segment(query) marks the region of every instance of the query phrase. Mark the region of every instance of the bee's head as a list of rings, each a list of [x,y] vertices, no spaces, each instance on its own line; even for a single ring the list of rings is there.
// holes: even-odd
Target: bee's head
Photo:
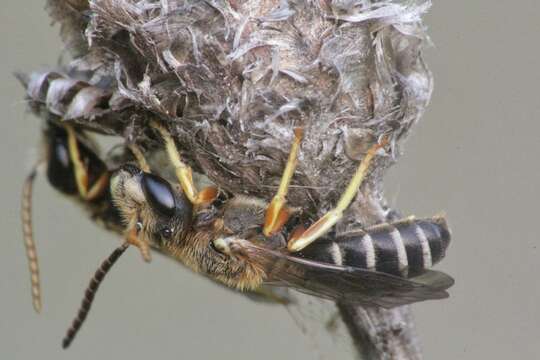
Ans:
[[[113,201],[127,223],[137,222],[140,230],[153,246],[160,246],[166,242],[181,238],[190,228],[192,220],[192,206],[179,187],[174,188],[168,181],[156,175],[144,172],[134,165],[128,164],[118,169],[112,176],[110,184]]]

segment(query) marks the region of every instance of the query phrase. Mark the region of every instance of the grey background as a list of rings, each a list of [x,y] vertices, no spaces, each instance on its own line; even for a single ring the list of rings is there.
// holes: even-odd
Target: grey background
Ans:
[[[431,106],[407,143],[403,158],[387,177],[387,196],[403,213],[427,216],[445,210],[453,230],[453,242],[445,261],[438,267],[457,278],[449,300],[413,305],[426,359],[475,359],[540,358],[540,305],[538,213],[540,171],[537,158],[540,153],[538,45],[540,4],[534,0],[516,2],[460,1],[438,1],[426,18],[435,47],[427,50],[427,60],[435,76],[435,91]],[[310,344],[283,308],[257,305],[198,278],[171,261],[156,257],[151,265],[142,265],[138,254],[132,251],[122,258],[98,296],[89,320],[72,348],[66,352],[60,349],[60,340],[77,307],[89,277],[103,257],[109,253],[118,239],[93,225],[74,204],[58,195],[40,177],[35,188],[34,214],[44,291],[44,311],[38,317],[31,308],[27,267],[20,231],[19,198],[22,181],[36,156],[40,121],[26,112],[22,89],[10,73],[55,64],[62,49],[56,28],[52,28],[40,2],[4,1],[0,13],[0,98],[2,112],[0,150],[2,169],[0,220],[3,241],[0,259],[0,355],[7,359],[70,359],[120,358],[147,359],[158,354],[162,359],[212,359],[274,359],[313,358],[308,351]]]

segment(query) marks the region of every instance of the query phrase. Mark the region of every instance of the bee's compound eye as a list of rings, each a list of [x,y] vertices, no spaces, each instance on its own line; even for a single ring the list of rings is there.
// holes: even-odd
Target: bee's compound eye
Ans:
[[[172,217],[175,212],[175,199],[173,191],[169,183],[165,180],[153,174],[144,173],[141,180],[141,185],[147,201],[154,210],[167,217]]]

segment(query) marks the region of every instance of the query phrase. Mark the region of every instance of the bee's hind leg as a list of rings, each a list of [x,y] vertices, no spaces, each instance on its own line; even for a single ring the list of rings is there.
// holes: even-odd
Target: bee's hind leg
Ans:
[[[369,167],[373,159],[382,148],[389,142],[385,136],[380,142],[372,145],[360,163],[357,170],[346,189],[339,200],[335,208],[328,212],[305,231],[302,233],[295,233],[288,243],[288,250],[292,252],[300,251],[330,230],[342,217],[344,212],[348,207],[356,195],[365,178],[368,173]]]
[[[286,166],[282,176],[278,190],[271,202],[266,211],[263,232],[265,236],[271,236],[280,230],[287,221],[290,215],[290,209],[286,207],[286,197],[288,192],[289,186],[298,162],[298,154],[303,135],[303,129],[299,127],[294,129],[294,139]]]
[[[218,189],[215,187],[207,187],[198,192],[195,186],[192,175],[192,170],[187,164],[183,162],[181,158],[173,138],[167,129],[156,121],[152,121],[150,125],[159,132],[165,143],[165,146],[168,156],[174,167],[177,177],[184,192],[192,204],[197,205],[206,205],[214,201],[218,194]]]

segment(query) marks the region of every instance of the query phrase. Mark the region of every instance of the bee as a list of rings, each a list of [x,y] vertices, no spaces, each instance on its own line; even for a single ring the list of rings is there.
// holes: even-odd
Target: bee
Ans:
[[[92,220],[109,230],[119,233],[125,233],[125,226],[120,213],[114,205],[109,186],[110,178],[117,163],[129,162],[133,158],[138,159],[141,167],[148,171],[147,165],[138,147],[133,144],[128,146],[132,153],[132,158],[125,151],[109,159],[112,165],[108,165],[105,161],[100,158],[97,144],[81,129],[70,122],[49,118],[45,123],[42,138],[42,157],[32,169],[24,182],[22,196],[21,216],[23,235],[31,278],[31,285],[32,303],[35,311],[39,313],[42,307],[41,291],[38,260],[32,226],[32,201],[33,183],[40,168],[44,165],[47,179],[53,188],[64,195],[71,198],[85,209]],[[104,276],[127,248],[130,243],[139,248],[143,257],[147,261],[151,260],[147,246],[128,234],[126,242],[116,249],[112,253],[102,264],[98,269],[90,284],[76,320],[77,330],[70,329],[74,335],[82,323],[90,308],[91,302]],[[64,341],[64,347],[68,346],[69,342]]]
[[[355,304],[388,308],[425,300],[445,298],[453,280],[449,275],[429,269],[443,258],[450,241],[450,233],[443,217],[423,219],[410,218],[337,234],[330,230],[339,220],[360,187],[372,161],[384,147],[387,141],[383,139],[372,146],[360,164],[356,173],[336,206],[308,228],[290,226],[291,218],[298,218],[303,215],[286,205],[286,195],[296,164],[303,131],[295,128],[295,137],[278,191],[270,203],[262,199],[239,195],[233,196],[220,203],[214,203],[220,191],[211,185],[199,191],[190,167],[182,161],[173,138],[165,126],[155,121],[150,124],[161,137],[178,181],[172,182],[151,171],[142,153],[136,146],[131,148],[137,162],[127,163],[112,171],[92,163],[97,157],[84,150],[84,138],[68,126],[54,129],[66,136],[48,142],[68,151],[65,157],[58,151],[49,150],[48,169],[53,169],[57,160],[72,164],[64,174],[64,184],[51,173],[53,185],[64,193],[73,194],[81,200],[90,204],[94,201],[115,213],[114,220],[102,219],[125,235],[125,242],[111,253],[98,269],[89,284],[79,310],[62,343],[64,348],[69,346],[85,320],[101,282],[107,273],[129,245],[137,246],[147,261],[150,257],[148,248],[152,248],[179,261],[195,272],[203,274],[232,288],[245,291],[255,291],[266,285],[288,287],[323,298]],[[102,189],[105,182],[109,184],[106,190],[94,191],[95,186]],[[101,196],[94,198],[87,195],[95,193]],[[103,212],[97,211],[94,216],[99,218]],[[46,139],[56,139],[49,134]]]
[[[267,205],[263,200],[244,196],[237,196],[227,201],[209,225],[192,230],[193,207],[185,195],[176,189],[166,180],[155,175],[146,173],[134,166],[128,164],[115,172],[111,180],[111,190],[114,202],[126,219],[136,216],[141,224],[138,235],[159,251],[180,261],[196,272],[202,273],[238,290],[254,290],[265,284],[288,286],[316,296],[368,306],[380,306],[388,308],[423,300],[443,298],[447,296],[446,290],[452,283],[451,277],[428,269],[442,259],[451,238],[445,220],[439,216],[429,219],[408,219],[333,236],[327,236],[295,253],[290,252],[287,248],[288,233],[284,230],[268,238],[262,233]]]
[[[157,175],[145,172],[133,165],[123,166],[111,176],[111,195],[126,224],[138,224],[136,236],[161,252],[178,260],[196,272],[202,273],[231,287],[241,290],[254,290],[265,284],[288,286],[324,298],[368,306],[392,307],[430,299],[439,299],[449,296],[445,290],[453,284],[452,277],[429,268],[443,258],[450,239],[450,233],[444,218],[418,219],[411,218],[337,235],[330,232],[354,197],[368,171],[370,162],[384,147],[388,140],[384,139],[372,146],[360,164],[356,173],[336,206],[306,230],[299,228],[288,231],[285,225],[293,212],[286,206],[286,195],[294,170],[302,136],[302,128],[297,128],[287,164],[277,194],[269,204],[258,198],[237,196],[227,201],[209,224],[193,228],[193,218],[202,203],[197,199],[206,198],[197,193],[189,167],[182,162],[171,135],[163,125],[153,121],[152,125],[160,133],[170,158],[175,167],[181,186],[175,186]]]
[[[74,199],[86,209],[92,219],[106,228],[118,232],[122,232],[123,226],[119,212],[113,205],[109,187],[109,180],[112,172],[98,154],[96,145],[86,134],[69,123],[62,123],[49,119],[44,126],[42,139],[42,150],[43,158],[34,166],[24,182],[22,196],[21,214],[23,235],[31,276],[31,287],[33,307],[39,313],[42,306],[37,253],[32,230],[32,193],[33,183],[39,168],[45,165],[46,176],[51,186],[59,192]]]

